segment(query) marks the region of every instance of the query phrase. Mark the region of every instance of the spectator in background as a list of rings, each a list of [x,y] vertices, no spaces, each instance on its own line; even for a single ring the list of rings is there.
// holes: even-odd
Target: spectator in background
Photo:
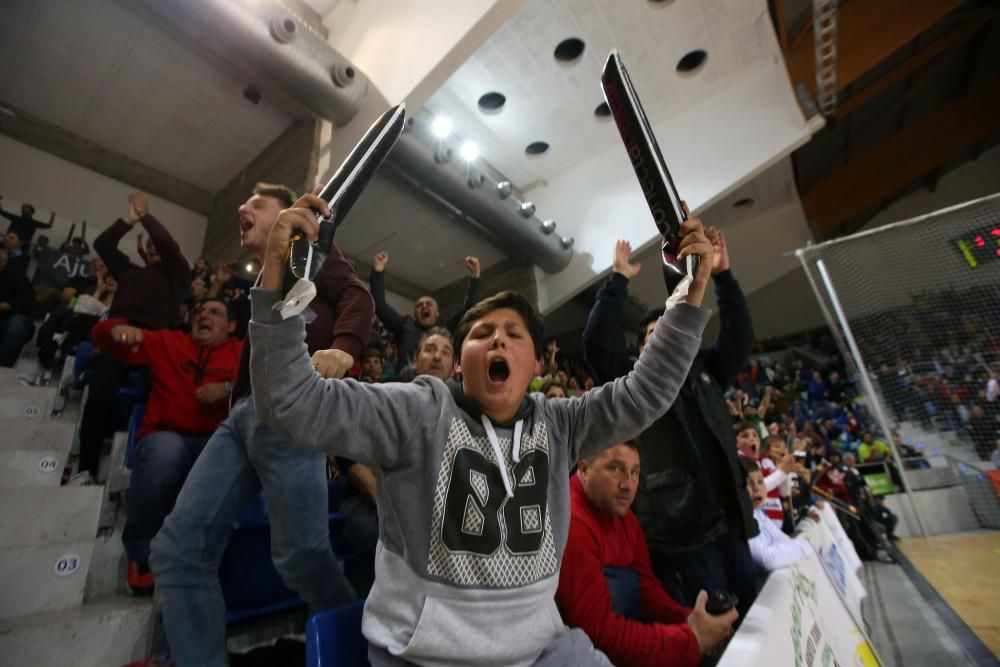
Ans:
[[[828,391],[826,383],[823,379],[822,374],[819,370],[813,370],[812,374],[807,386],[807,390],[808,400],[810,407],[814,407],[826,400]]]
[[[51,212],[48,223],[43,223],[36,220],[33,217],[35,210],[34,206],[26,203],[22,204],[20,215],[13,214],[2,210],[2,196],[0,196],[0,215],[7,218],[10,222],[6,233],[16,233],[25,247],[28,247],[37,229],[47,229],[52,227],[55,219],[55,212]]]
[[[376,348],[372,347],[368,347],[363,354],[361,360],[361,364],[359,376],[359,380],[363,382],[372,383],[378,382],[382,378],[384,370],[381,352]]]
[[[883,460],[887,461],[891,460],[891,450],[887,443],[883,441],[875,439],[871,432],[866,431],[861,434],[862,441],[858,449],[858,455],[862,463],[874,462]]]
[[[755,506],[755,510],[760,509],[777,528],[789,532],[791,519],[790,510],[791,481],[790,476],[794,466],[794,456],[787,451],[785,439],[780,436],[769,436],[762,445],[756,460],[767,491],[767,497],[760,508]]]
[[[32,280],[37,302],[43,313],[49,313],[62,299],[63,289],[71,285],[75,287],[78,280],[88,278],[90,274],[88,270],[89,261],[85,255],[72,248],[61,248],[57,249],[46,246],[40,248],[36,246],[34,253],[36,264],[35,272]],[[74,290],[75,294],[88,292]]]
[[[642,526],[650,550],[654,571],[670,597],[682,604],[693,607],[700,590],[733,592],[739,600],[738,610],[745,615],[756,596],[756,583],[747,542],[757,531],[736,450],[729,412],[723,393],[749,358],[753,339],[752,326],[746,301],[731,271],[724,233],[710,226],[705,233],[715,249],[711,269],[719,310],[720,333],[714,343],[697,355],[673,406],[637,439],[643,466],[634,511]],[[613,272],[598,294],[583,335],[584,352],[600,384],[627,374],[635,364],[627,352],[622,331],[622,320],[629,281],[641,268],[630,262],[630,244],[619,240],[614,251]],[[640,337],[646,343],[658,318],[651,316],[643,322]],[[672,284],[664,266],[664,283]]]
[[[968,430],[975,449],[981,460],[989,460],[1000,430],[1000,424],[984,410],[983,405],[976,404],[971,407]]]
[[[93,329],[93,342],[100,350],[130,365],[149,367],[151,378],[150,395],[133,455],[127,507],[127,518],[122,538],[129,559],[127,583],[133,594],[151,594],[154,583],[149,564],[150,543],[171,510],[185,480],[209,437],[228,413],[228,399],[237,374],[242,345],[241,341],[230,337],[236,326],[229,305],[219,300],[205,300],[194,310],[190,334],[175,330],[143,330],[116,318],[105,320]]]
[[[167,329],[177,321],[180,302],[189,283],[189,267],[177,244],[168,231],[149,211],[147,198],[142,193],[131,193],[128,198],[128,212],[95,239],[94,247],[118,285],[108,316],[121,319],[134,326],[149,330]],[[79,469],[82,482],[97,475],[101,451],[117,391],[131,367],[110,355],[95,354],[91,361],[91,377],[87,401],[84,406],[80,429],[80,456]],[[137,225],[141,225],[151,237],[148,249],[151,263],[142,267],[135,264],[118,247],[119,241]]]
[[[618,667],[696,666],[703,656],[712,652],[730,636],[738,612],[732,610],[716,617],[705,612],[706,593],[699,593],[694,609],[686,608],[671,599],[654,576],[647,546],[639,522],[629,509],[638,490],[640,467],[639,453],[634,443],[623,443],[581,460],[577,472],[570,481],[571,516],[569,532],[560,570],[556,601],[568,626],[581,628],[594,643]]]
[[[27,278],[21,270],[10,266],[7,251],[0,248],[0,367],[13,367],[19,358],[22,348],[31,338],[34,332],[34,325],[30,315],[35,304],[34,293]]]
[[[804,538],[791,538],[774,525],[765,513],[763,508],[767,495],[763,476],[756,462],[744,456],[740,461],[745,471],[747,480],[747,490],[752,500],[754,508],[754,518],[760,529],[759,534],[749,540],[749,545],[754,563],[761,572],[768,573],[781,568],[788,567],[813,554],[812,548]]]
[[[72,298],[72,307],[59,303],[51,312],[39,328],[37,339],[38,355],[42,367],[51,370],[59,359],[64,358],[80,342],[90,340],[93,327],[110,308],[117,286],[115,279],[107,273],[102,262],[98,259],[93,294],[84,293]],[[74,292],[73,288],[66,287],[63,291],[70,290]]]
[[[22,239],[16,232],[9,232],[4,236],[3,247],[6,252],[8,260],[8,268],[13,271],[26,275],[30,260],[30,256]]]
[[[388,253],[380,252],[375,257],[370,279],[371,293],[375,302],[376,314],[385,326],[394,336],[398,349],[399,358],[404,363],[411,361],[418,342],[425,333],[432,328],[442,326],[437,302],[433,297],[423,296],[418,299],[414,307],[413,315],[402,315],[388,304],[385,294],[384,271],[389,259]],[[479,301],[480,267],[479,258],[466,256],[465,265],[469,275],[465,304],[445,325],[449,330],[456,324],[470,307]]]
[[[559,398],[566,398],[567,396],[566,387],[564,386],[556,380],[553,380],[546,383],[543,387],[543,392],[546,398],[546,399]]]
[[[450,334],[447,330],[441,327],[433,327],[426,332],[417,344],[413,367],[416,376],[423,375],[431,375],[443,381],[449,380],[455,370],[455,361],[454,352]]]
[[[355,597],[332,550],[329,535],[326,460],[323,454],[299,448],[258,420],[249,380],[250,345],[244,345],[229,416],[212,435],[186,481],[176,503],[152,545],[151,566],[155,574],[164,624],[172,655],[180,665],[225,665],[227,661],[225,607],[218,579],[218,567],[239,514],[261,489],[268,501],[273,563],[287,586],[299,594],[315,612],[333,608]],[[314,316],[304,331],[314,370],[325,378],[343,378],[367,344],[373,323],[374,306],[370,295],[334,242],[314,282],[317,294],[308,307]],[[285,258],[266,257],[267,244],[280,211],[293,205],[295,195],[286,186],[258,183],[249,199],[239,209],[238,221],[241,246],[260,261],[276,262],[285,268]],[[306,195],[300,201],[325,209],[316,196]],[[299,208],[300,214],[312,216],[311,210]]]
[[[207,287],[211,282],[213,275],[212,267],[211,266],[204,257],[199,256],[193,262],[191,276],[192,280],[201,279]]]
[[[250,316],[250,302],[249,297],[252,281],[236,273],[238,262],[225,262],[220,264],[208,286],[208,296],[225,298],[231,303],[236,314],[237,325],[236,336],[245,339]]]

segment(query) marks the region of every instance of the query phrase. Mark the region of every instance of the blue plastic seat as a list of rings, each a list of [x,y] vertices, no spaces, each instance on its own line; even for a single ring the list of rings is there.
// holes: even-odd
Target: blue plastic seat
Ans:
[[[128,437],[124,457],[124,463],[125,467],[131,469],[134,452],[137,442],[137,434],[142,422],[146,408],[145,404],[139,403],[134,406],[132,410],[128,425]]]
[[[306,635],[307,667],[364,667],[369,664],[367,659],[368,643],[361,631],[364,600],[359,601],[317,614],[310,618],[306,627]]]

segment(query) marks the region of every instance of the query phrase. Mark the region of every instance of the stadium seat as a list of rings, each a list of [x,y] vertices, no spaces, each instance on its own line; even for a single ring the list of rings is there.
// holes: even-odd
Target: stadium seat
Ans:
[[[124,458],[124,464],[126,468],[131,469],[134,452],[137,441],[137,433],[142,422],[146,408],[145,404],[139,403],[133,407],[128,426],[128,436]]]
[[[312,616],[307,623],[306,633],[307,667],[363,667],[369,664],[367,660],[368,644],[361,631],[364,599],[350,604]]]

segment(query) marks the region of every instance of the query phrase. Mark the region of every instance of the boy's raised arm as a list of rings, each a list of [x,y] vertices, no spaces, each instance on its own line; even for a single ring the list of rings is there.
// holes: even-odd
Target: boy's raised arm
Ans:
[[[313,210],[329,215],[326,202],[308,193],[300,198],[292,208],[282,211],[271,230],[261,278],[261,287],[251,290],[252,316],[249,330],[251,349],[250,373],[256,411],[261,420],[297,445],[346,457],[368,466],[390,467],[396,463],[411,436],[423,426],[424,415],[434,412],[421,408],[436,403],[435,386],[427,381],[393,385],[368,385],[349,380],[324,379],[313,368],[305,341],[305,321],[299,314],[285,320],[276,308],[282,301],[281,281],[293,231],[300,228],[312,241],[318,232]]]

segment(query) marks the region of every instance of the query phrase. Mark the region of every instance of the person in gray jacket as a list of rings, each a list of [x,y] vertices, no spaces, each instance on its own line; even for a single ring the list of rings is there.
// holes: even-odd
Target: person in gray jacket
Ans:
[[[687,295],[669,304],[631,373],[573,399],[545,399],[540,393],[527,395],[542,339],[542,322],[528,302],[515,292],[502,292],[477,304],[462,318],[452,335],[462,381],[448,384],[426,374],[407,384],[365,384],[350,380],[325,380],[312,369],[304,343],[304,321],[299,315],[281,319],[281,278],[292,232],[297,228],[316,238],[315,211],[328,215],[324,201],[308,194],[281,214],[271,232],[260,288],[252,290],[251,375],[258,417],[297,445],[348,457],[376,470],[379,529],[374,585],[365,605],[363,631],[369,642],[369,661],[376,667],[407,664],[504,666],[611,665],[581,631],[565,628],[554,600],[570,519],[569,471],[574,462],[637,435],[668,409],[685,379],[710,313],[700,307],[714,253],[698,219],[689,220],[682,229],[681,255],[698,255],[700,267]]]

